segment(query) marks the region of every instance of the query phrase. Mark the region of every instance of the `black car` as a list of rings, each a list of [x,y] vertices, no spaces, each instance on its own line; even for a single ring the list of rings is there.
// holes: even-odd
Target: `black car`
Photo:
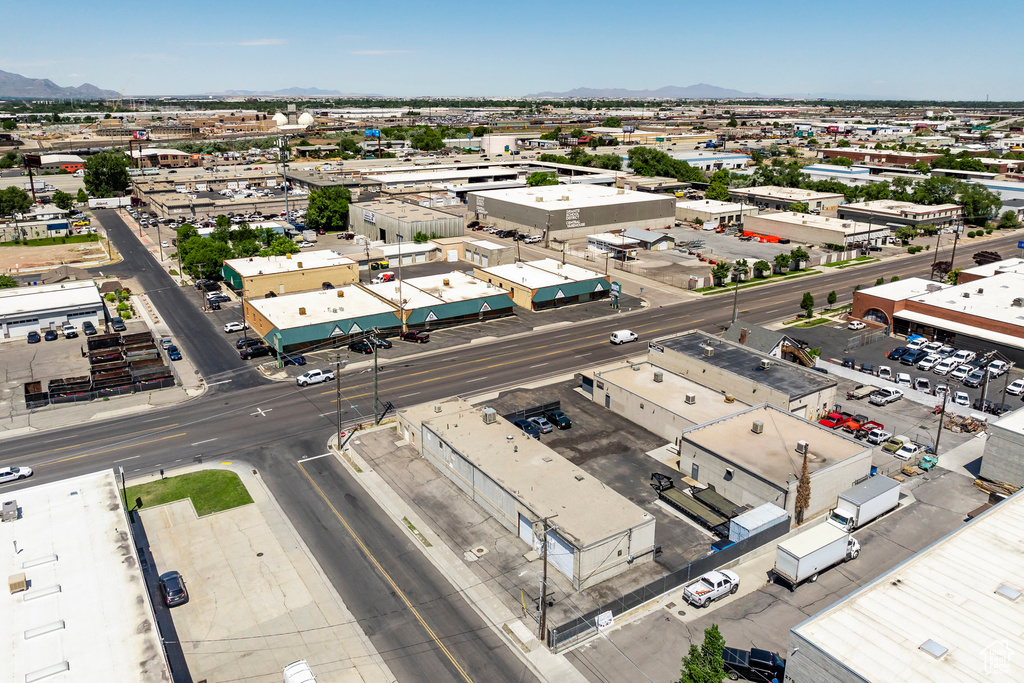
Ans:
[[[254,358],[267,356],[271,354],[271,351],[270,347],[263,345],[259,345],[241,349],[239,352],[241,359],[246,360]]]
[[[897,347],[888,353],[886,357],[891,360],[899,361],[904,355],[911,350],[904,346],[899,346],[901,347]]]
[[[188,593],[183,578],[179,572],[175,571],[170,571],[159,576],[159,585],[160,591],[164,599],[166,606],[170,607],[187,603],[189,599]]]
[[[869,374],[874,374],[875,370],[874,365],[870,363],[863,363],[861,366],[860,371]]]
[[[369,341],[378,348],[383,349],[388,349],[392,348],[393,344],[389,340],[375,337],[371,337]]]
[[[291,365],[302,366],[306,365],[306,360],[303,356],[299,355],[282,355],[281,358],[282,364],[285,366]]]
[[[111,320],[111,326],[113,331],[118,332],[122,332],[126,331],[126,326],[122,318],[116,317]]]
[[[97,331],[94,325],[91,321],[84,321],[82,327],[83,331],[86,336],[96,335]]]
[[[47,330],[44,335],[44,341],[50,341],[57,340],[59,336],[55,330]]]
[[[722,655],[724,668],[731,680],[737,680],[741,677],[749,681],[768,683],[774,680],[782,681],[785,675],[786,661],[776,653],[761,649],[742,650],[725,646]]]
[[[562,411],[557,409],[555,410],[547,411],[545,414],[546,419],[559,429],[569,429],[572,425],[571,421],[567,415]]]
[[[845,357],[842,362],[842,367],[854,369],[856,363],[855,358]]]
[[[27,343],[32,344],[38,343],[41,341],[41,337],[38,331],[33,330],[28,333],[27,338]]]
[[[356,353],[367,354],[372,354],[374,351],[373,347],[370,342],[363,340],[359,340],[351,343],[348,346],[349,351]]]
[[[540,439],[540,430],[535,424],[526,419],[521,418],[513,421],[513,424],[521,429],[528,435],[536,439]]]
[[[262,340],[258,338],[251,337],[249,338],[239,338],[236,342],[236,349],[242,349],[248,347],[256,346],[262,344]]]
[[[980,411],[998,416],[1004,413],[1009,412],[1014,409],[1009,404],[998,402],[994,402],[987,400],[981,401],[983,400],[979,398],[974,400],[972,406],[973,410]]]
[[[908,352],[902,355],[899,362],[904,365],[913,366],[915,365],[929,355],[927,351],[921,350],[909,350]]]

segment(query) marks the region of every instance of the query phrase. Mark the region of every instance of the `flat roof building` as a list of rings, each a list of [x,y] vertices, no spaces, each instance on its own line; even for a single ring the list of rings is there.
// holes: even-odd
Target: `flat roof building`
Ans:
[[[704,225],[727,225],[742,222],[744,216],[758,215],[758,207],[752,204],[743,205],[739,203],[706,199],[689,201],[676,201],[675,218],[680,221],[695,222],[699,221]]]
[[[834,405],[837,382],[828,376],[789,362],[780,360],[739,343],[731,342],[698,330],[694,330],[677,335],[656,339],[649,343],[648,361],[720,392],[752,405],[765,402],[807,418],[816,420]]]
[[[913,226],[928,224],[938,227],[945,227],[957,223],[962,219],[963,211],[961,206],[953,204],[925,205],[886,199],[844,204],[838,208],[838,219],[856,221],[880,225],[887,225],[891,224]]]
[[[567,185],[545,186],[468,193],[468,208],[477,220],[503,228],[562,240],[631,227],[649,229],[670,227],[674,225],[674,197],[590,184],[571,184]]]
[[[1024,487],[1024,433],[1024,410],[1018,408],[989,423],[987,431],[988,437],[985,442],[980,472],[981,477],[993,481],[1005,483],[1018,487]],[[995,401],[1002,402],[998,397]]]
[[[474,237],[475,233],[471,233],[460,237],[432,239],[430,243],[436,247],[435,260],[444,260],[453,263],[460,260],[485,267],[515,263],[515,247],[511,245],[498,243]]]
[[[2,500],[16,502],[16,519],[0,524],[0,543],[16,552],[3,552],[0,565],[12,588],[4,603],[0,634],[5,645],[2,681],[137,681],[141,683],[166,683],[172,680],[160,632],[157,627],[150,589],[156,575],[144,576],[114,473],[108,470],[6,492]]]
[[[400,308],[406,324],[412,326],[429,328],[450,324],[473,322],[512,314],[514,305],[510,293],[500,288],[460,271],[451,272],[383,283],[363,285],[366,290]]]
[[[439,404],[422,405],[398,411],[400,433],[432,464],[507,529],[537,551],[541,543],[534,525],[541,519],[557,515],[557,528],[547,532],[547,559],[579,591],[654,559],[655,517],[539,441],[534,439],[488,408],[473,407],[458,397]]]
[[[845,148],[833,148],[819,149],[818,154],[823,158],[846,158],[851,160],[855,163],[868,163],[901,166],[911,166],[919,162],[930,163],[940,158],[941,154],[888,150],[879,150],[868,148],[849,147]]]
[[[743,228],[745,233],[788,239],[795,242],[817,245],[829,244],[842,246],[881,245],[892,235],[892,228],[886,225],[879,225],[832,217],[786,211],[745,217]]]
[[[609,295],[611,286],[609,277],[571,264],[563,264],[550,258],[538,261],[520,262],[495,266],[474,268],[474,277],[510,292],[516,305],[532,310],[536,310],[602,298]]]
[[[221,270],[224,280],[234,289],[241,292],[245,297],[261,297],[269,293],[277,295],[320,289],[326,282],[336,286],[357,282],[359,278],[358,263],[333,251],[325,249],[281,256],[253,257],[226,260]]]
[[[679,151],[670,151],[668,155],[675,159],[685,162],[691,166],[710,174],[720,170],[736,170],[745,168],[751,161],[750,156],[740,153],[718,152],[699,150],[681,150]]]
[[[466,224],[462,217],[434,209],[396,200],[378,200],[351,204],[349,208],[349,230],[364,236],[389,243],[396,243],[400,240],[411,245],[417,233],[442,237],[452,237],[462,235]]]
[[[834,507],[838,495],[869,475],[871,466],[872,447],[792,413],[768,404],[763,404],[728,416],[683,430],[680,445],[679,469],[698,481],[712,485],[718,493],[735,502],[755,506],[765,503],[775,504],[795,517],[796,492],[805,456],[811,479],[810,503],[804,514],[805,520]]]
[[[964,683],[980,681],[1007,683],[1024,680],[1024,640],[1021,636],[1021,588],[1024,584],[1024,559],[1019,546],[1020,530],[1024,525],[1024,497],[1018,492],[836,603],[791,629],[785,679],[794,683]]]
[[[760,186],[758,187],[734,188],[729,189],[730,198],[735,202],[741,201],[745,204],[752,204],[761,209],[781,211],[788,211],[790,206],[795,203],[806,203],[809,210],[825,211],[837,208],[845,199],[844,194],[819,192],[797,188],[791,188],[775,186]]]
[[[23,339],[32,331],[58,330],[65,322],[80,328],[86,320],[97,326],[105,325],[106,317],[103,301],[95,282],[91,280],[69,281],[54,284],[0,289],[0,339]]]
[[[80,156],[72,154],[45,154],[40,156],[41,169],[45,171],[63,170],[69,172],[74,172],[84,167],[84,161]]]

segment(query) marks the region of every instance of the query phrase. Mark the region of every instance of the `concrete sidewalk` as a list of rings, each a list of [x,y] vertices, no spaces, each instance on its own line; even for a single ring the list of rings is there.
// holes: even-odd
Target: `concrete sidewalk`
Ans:
[[[188,466],[174,471],[174,475],[205,469],[228,469],[239,475],[255,503],[199,518],[188,500],[142,509],[141,515],[154,563],[153,576],[168,570],[181,571],[191,596],[188,603],[169,611],[193,680],[240,680],[279,683],[284,665],[305,658],[320,683],[389,683],[396,680],[259,476],[242,463]],[[152,476],[129,482],[130,486],[157,478]]]
[[[562,656],[553,654],[538,640],[532,626],[522,621],[480,580],[460,557],[435,533],[421,516],[395,492],[362,456],[358,449],[360,443],[358,434],[347,443],[342,453],[338,453],[336,435],[329,440],[328,448],[341,463],[352,471],[355,479],[405,533],[476,611],[541,680],[563,682],[583,682],[587,679]],[[390,430],[390,426],[382,426],[373,430]]]

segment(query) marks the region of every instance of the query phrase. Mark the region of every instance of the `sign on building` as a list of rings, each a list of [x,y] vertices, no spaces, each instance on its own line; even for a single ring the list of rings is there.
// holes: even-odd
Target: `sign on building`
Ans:
[[[368,223],[375,224],[375,214],[372,212],[364,209],[363,214],[363,220]]]

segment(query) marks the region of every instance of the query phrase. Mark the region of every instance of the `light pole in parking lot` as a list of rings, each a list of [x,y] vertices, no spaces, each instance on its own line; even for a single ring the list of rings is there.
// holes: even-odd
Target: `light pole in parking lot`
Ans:
[[[285,213],[285,218],[286,222],[288,224],[290,216],[288,204],[288,187],[286,163],[287,145],[287,136],[281,136],[278,141],[279,145],[279,156],[281,161],[283,178]]]

